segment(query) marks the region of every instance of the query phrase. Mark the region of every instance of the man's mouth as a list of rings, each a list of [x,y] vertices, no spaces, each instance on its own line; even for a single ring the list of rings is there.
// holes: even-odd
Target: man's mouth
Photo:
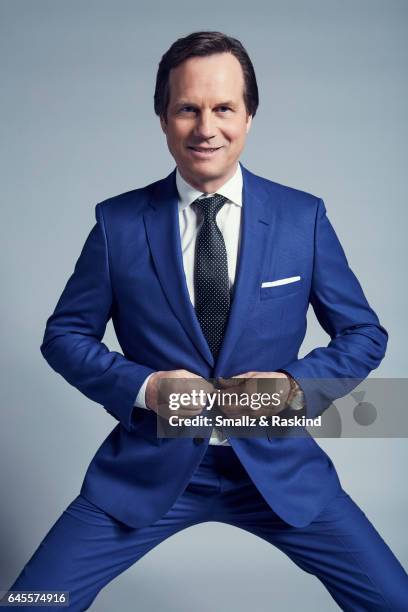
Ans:
[[[189,146],[188,148],[193,151],[197,154],[201,156],[210,156],[215,153],[223,147],[211,147],[193,146]]]

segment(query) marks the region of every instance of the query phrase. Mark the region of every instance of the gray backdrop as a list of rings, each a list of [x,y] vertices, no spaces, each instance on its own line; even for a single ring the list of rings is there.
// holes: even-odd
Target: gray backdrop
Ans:
[[[95,0],[5,0],[1,1],[2,127],[1,237],[2,241],[1,433],[0,588],[7,589],[54,522],[79,490],[85,470],[95,451],[116,423],[100,406],[88,400],[49,368],[39,351],[45,324],[68,278],[94,220],[94,206],[98,201],[167,175],[173,167],[152,104],[156,68],[161,55],[174,39],[198,29],[218,29],[240,38],[254,61],[260,88],[260,104],[242,160],[253,172],[323,197],[331,219],[370,302],[390,334],[388,354],[374,376],[406,377],[406,228],[407,58],[407,2],[399,0],[304,0],[218,2]],[[302,609],[326,612],[338,609],[317,579],[302,572],[277,549],[242,531],[215,522],[191,528],[168,540],[107,586],[99,595],[91,610],[208,612],[233,609],[237,612]],[[406,466],[407,440],[319,440],[333,458],[344,487],[360,505],[401,561],[408,567]],[[309,332],[301,354],[329,340],[310,314]],[[112,349],[119,349],[110,326],[104,339]]]

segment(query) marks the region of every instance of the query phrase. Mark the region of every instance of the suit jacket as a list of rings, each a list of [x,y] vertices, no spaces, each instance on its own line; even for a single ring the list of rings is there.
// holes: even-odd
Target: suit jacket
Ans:
[[[51,367],[89,398],[103,406],[118,422],[91,460],[80,493],[115,518],[134,528],[158,521],[183,491],[205,452],[209,441],[189,438],[156,438],[156,413],[134,407],[135,396],[150,372],[183,368],[204,377],[228,377],[248,371],[286,370],[296,379],[361,379],[379,365],[385,351],[388,336],[366,299],[328,219],[323,201],[316,196],[258,177],[241,165],[243,174],[243,200],[241,245],[229,319],[219,355],[215,363],[190,301],[184,275],[178,223],[178,201],[174,173],[148,186],[116,196],[96,205],[96,222],[86,241],[79,258],[54,311],[47,321],[41,352]],[[331,460],[312,437],[266,437],[262,438],[229,437],[229,441],[253,481],[271,508],[290,525],[300,527],[309,524],[341,487]],[[331,341],[327,347],[319,347],[301,359],[297,356],[306,331],[306,314],[310,303]],[[332,396],[305,389],[308,416],[316,416],[330,405]],[[112,351],[101,341],[110,317],[123,353]],[[262,283],[300,275],[298,282],[262,287]]]

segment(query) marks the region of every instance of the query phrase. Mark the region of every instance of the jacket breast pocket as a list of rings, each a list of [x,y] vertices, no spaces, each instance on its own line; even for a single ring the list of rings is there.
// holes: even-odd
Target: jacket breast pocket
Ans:
[[[273,281],[263,281],[260,288],[260,296],[261,300],[266,299],[279,298],[289,296],[297,293],[301,291],[303,287],[303,279],[299,276],[280,279]]]

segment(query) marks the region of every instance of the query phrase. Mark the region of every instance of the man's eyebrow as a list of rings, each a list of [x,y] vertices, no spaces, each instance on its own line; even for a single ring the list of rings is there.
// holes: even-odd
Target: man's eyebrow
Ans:
[[[221,102],[216,105],[218,106],[235,106],[235,102],[233,101],[224,101],[226,102]]]
[[[182,100],[176,100],[174,103],[175,106],[196,106],[196,104],[190,101],[181,99]]]
[[[198,107],[199,105],[193,102],[186,100],[178,100],[180,101],[175,101],[174,106],[185,106]],[[235,102],[228,100],[230,101],[226,101],[218,102],[214,105],[217,107],[220,106],[235,106]]]

